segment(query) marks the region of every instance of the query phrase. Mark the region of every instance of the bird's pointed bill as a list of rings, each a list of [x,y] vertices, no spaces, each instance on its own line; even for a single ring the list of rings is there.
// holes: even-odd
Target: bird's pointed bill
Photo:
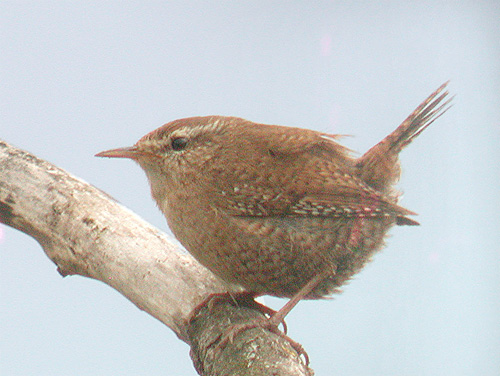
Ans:
[[[131,146],[133,147],[126,147],[107,150],[96,154],[95,156],[99,157],[118,158],[127,158],[136,159],[140,153],[136,146]]]

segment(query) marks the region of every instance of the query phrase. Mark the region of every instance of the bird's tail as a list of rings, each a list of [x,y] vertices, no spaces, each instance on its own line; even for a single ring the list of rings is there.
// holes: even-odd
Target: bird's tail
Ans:
[[[366,152],[358,161],[357,166],[359,168],[361,178],[372,187],[382,192],[387,192],[390,188],[399,178],[400,172],[398,158],[399,152],[439,117],[451,107],[450,103],[453,98],[447,98],[449,93],[445,89],[448,83],[447,82],[442,85],[434,92],[422,103],[404,120],[402,124],[380,142]]]

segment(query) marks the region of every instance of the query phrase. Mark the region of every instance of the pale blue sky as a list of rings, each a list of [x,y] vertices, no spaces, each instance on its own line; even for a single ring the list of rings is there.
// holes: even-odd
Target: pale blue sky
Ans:
[[[0,138],[58,165],[107,192],[159,228],[166,230],[166,223],[150,198],[145,174],[129,161],[94,159],[96,151],[133,144],[142,135],[170,120],[188,116],[218,114],[244,117],[254,121],[311,128],[332,133],[350,134],[344,144],[362,153],[396,127],[429,93],[451,78],[450,90],[456,94],[454,107],[430,127],[402,154],[403,172],[401,187],[405,192],[402,205],[419,213],[420,227],[394,227],[386,249],[332,301],[303,302],[288,316],[289,334],[306,347],[317,375],[498,375],[500,368],[500,205],[499,194],[500,160],[500,6],[498,1],[347,2],[333,1],[217,1],[2,1],[0,5],[0,118]],[[37,243],[26,235],[0,225],[0,375],[195,375],[186,347],[170,330],[102,283],[76,276],[62,279]],[[267,299],[274,308],[284,304],[283,300]]]

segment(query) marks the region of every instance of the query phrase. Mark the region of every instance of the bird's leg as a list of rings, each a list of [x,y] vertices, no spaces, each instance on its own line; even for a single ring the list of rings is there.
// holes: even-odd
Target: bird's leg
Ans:
[[[256,320],[242,324],[235,325],[228,329],[220,338],[218,345],[219,348],[223,349],[228,343],[232,343],[235,336],[244,331],[255,328],[264,328],[281,337],[288,341],[292,347],[296,350],[299,355],[303,355],[307,365],[309,362],[309,358],[302,345],[292,339],[278,328],[279,324],[283,323],[285,328],[284,320],[286,316],[298,303],[301,300],[309,294],[327,275],[326,273],[319,273],[306,283],[281,309],[272,313],[268,319],[260,320]],[[254,303],[259,305],[261,304],[254,301]],[[264,306],[265,308],[270,310],[268,307]]]
[[[218,301],[229,301],[233,303],[237,306],[244,306],[256,310],[265,315],[271,317],[278,312],[265,305],[254,300],[260,295],[256,293],[243,291],[235,293],[233,292],[217,293],[211,294],[203,301],[194,308],[190,316],[189,322],[195,317],[202,308],[206,306],[210,311]],[[284,327],[284,331],[286,334],[287,328],[286,323],[282,319],[281,323]]]
[[[289,301],[278,311],[273,314],[268,320],[269,325],[273,325],[277,328],[279,324],[284,322],[284,319],[289,312],[304,298],[326,277],[326,273],[319,273],[309,280]]]
[[[233,294],[229,294],[234,302],[238,305],[244,306],[249,308],[254,309],[265,315],[269,316],[270,319],[272,317],[278,312],[263,304],[256,301],[255,298],[259,296],[259,294],[251,292],[241,292],[234,295]],[[286,335],[287,331],[287,326],[283,315],[283,319],[275,325],[283,324],[283,331]]]

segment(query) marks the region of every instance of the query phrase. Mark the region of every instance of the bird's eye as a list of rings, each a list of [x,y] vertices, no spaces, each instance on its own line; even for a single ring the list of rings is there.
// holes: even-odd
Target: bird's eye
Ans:
[[[184,137],[176,137],[171,140],[171,144],[172,150],[177,151],[184,150],[188,143],[188,138]]]

